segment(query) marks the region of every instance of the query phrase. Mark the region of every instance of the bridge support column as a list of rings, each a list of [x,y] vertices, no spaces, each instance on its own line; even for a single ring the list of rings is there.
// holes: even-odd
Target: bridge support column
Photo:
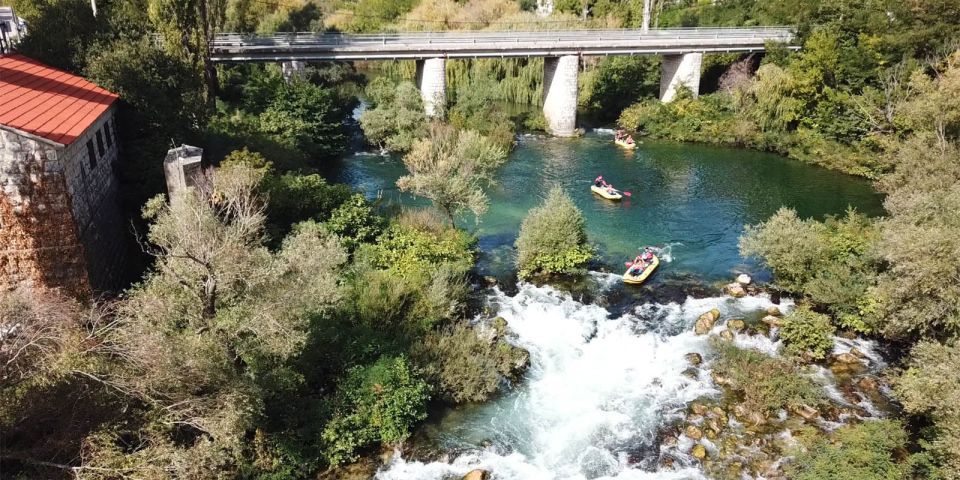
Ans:
[[[418,60],[416,66],[416,82],[421,94],[424,105],[425,114],[429,117],[438,117],[443,115],[446,104],[445,73],[445,58],[429,58],[431,59]]]
[[[292,60],[292,61],[281,62],[281,68],[282,76],[287,83],[291,82],[295,79],[302,79],[305,74],[305,68],[306,64],[302,61]]]
[[[664,55],[662,61],[660,88],[660,98],[662,102],[670,102],[675,98],[679,87],[685,86],[692,92],[694,97],[698,96],[703,53],[688,53],[677,55]]]
[[[578,72],[579,68],[579,57],[574,54],[560,57],[545,57],[544,62],[544,100],[543,111],[549,131],[556,136],[566,137],[574,135],[576,124]]]

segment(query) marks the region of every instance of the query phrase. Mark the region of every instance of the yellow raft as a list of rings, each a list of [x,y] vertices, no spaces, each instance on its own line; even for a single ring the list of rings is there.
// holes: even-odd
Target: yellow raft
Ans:
[[[596,185],[592,185],[591,188],[592,192],[606,199],[611,200],[619,200],[622,198],[622,194],[618,190],[613,190],[613,193],[609,193],[605,187],[597,187]]]
[[[624,273],[623,278],[624,283],[631,284],[642,284],[653,272],[659,264],[659,259],[655,254],[647,267],[637,275],[632,275],[631,272],[633,268],[632,266]]]
[[[628,149],[632,149],[636,148],[636,142],[632,143],[627,143],[626,141],[622,140],[615,140],[615,144],[621,147]]]

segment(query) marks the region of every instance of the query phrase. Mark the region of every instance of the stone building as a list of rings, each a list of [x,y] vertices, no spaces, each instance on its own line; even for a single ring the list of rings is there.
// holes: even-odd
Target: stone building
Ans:
[[[115,116],[117,96],[80,77],[47,66],[24,56],[13,54],[0,57],[0,215],[0,289],[24,286],[61,289],[70,294],[83,297],[95,291],[112,287],[124,259],[126,233],[117,201],[117,177],[115,172],[118,155]]]

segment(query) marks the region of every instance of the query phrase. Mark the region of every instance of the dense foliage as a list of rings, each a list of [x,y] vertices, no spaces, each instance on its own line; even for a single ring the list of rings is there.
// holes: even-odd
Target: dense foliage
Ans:
[[[369,105],[361,117],[360,124],[367,139],[376,144],[382,149],[398,152],[409,151],[416,140],[426,135],[426,119],[422,100],[419,91],[415,85],[409,82],[402,82],[394,86],[386,77],[378,77],[367,86],[366,95]]]
[[[522,279],[536,275],[570,274],[580,272],[589,260],[593,258],[593,249],[587,242],[586,226],[582,213],[567,194],[557,185],[551,189],[547,197],[541,205],[531,209],[522,222],[519,235],[516,241],[518,274]]]
[[[718,354],[713,366],[714,372],[722,377],[734,389],[742,393],[743,403],[749,410],[773,413],[783,409],[793,409],[808,405],[815,405],[823,399],[822,389],[808,377],[799,372],[796,365],[789,360],[769,356],[756,350],[739,348],[728,343],[713,342]]]
[[[793,355],[804,356],[821,361],[833,347],[833,338],[834,329],[829,316],[811,311],[807,308],[798,308],[784,318],[784,323],[779,333],[780,338],[784,341],[786,352]]]
[[[805,443],[788,468],[791,478],[801,480],[844,479],[883,480],[900,480],[910,478],[910,464],[902,460],[906,457],[907,435],[902,426],[895,421],[887,420],[876,420],[854,425],[844,426],[835,431],[830,439],[815,436],[806,439]]]

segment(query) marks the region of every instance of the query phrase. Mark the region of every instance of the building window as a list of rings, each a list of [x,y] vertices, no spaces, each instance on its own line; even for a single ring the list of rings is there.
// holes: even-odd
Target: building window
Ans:
[[[104,157],[105,151],[103,140],[102,132],[98,130],[96,133],[96,139],[99,153],[100,157]]]
[[[94,149],[93,139],[87,141],[86,145],[87,149],[89,165],[91,169],[95,168],[97,164],[97,160],[96,153]]]
[[[112,134],[109,121],[104,123],[104,134],[108,148],[113,146],[113,141]]]

